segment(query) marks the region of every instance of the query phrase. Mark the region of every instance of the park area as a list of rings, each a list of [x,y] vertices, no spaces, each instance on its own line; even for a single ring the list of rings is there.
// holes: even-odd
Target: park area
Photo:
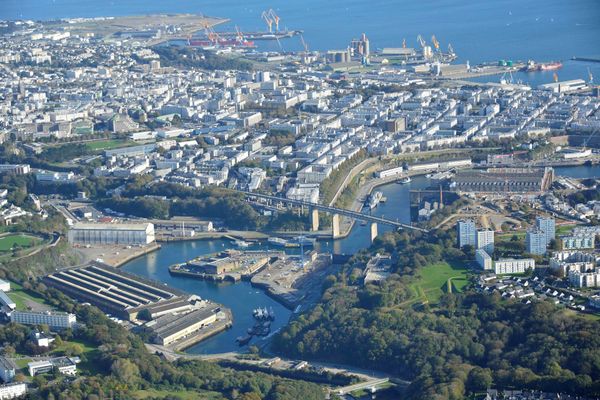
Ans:
[[[432,304],[436,304],[444,293],[449,292],[449,287],[451,292],[461,292],[468,283],[468,271],[463,264],[443,262],[433,264],[429,265],[419,270],[419,278],[409,286],[413,292],[414,297],[409,303],[418,302]]]
[[[94,152],[113,149],[123,147],[131,146],[137,144],[134,142],[122,139],[109,139],[105,140],[90,141],[85,143],[86,147],[90,152]]]
[[[37,244],[40,239],[32,236],[21,234],[10,234],[5,236],[0,237],[0,252],[6,252],[11,250],[16,247],[24,248],[28,248],[33,246]]]

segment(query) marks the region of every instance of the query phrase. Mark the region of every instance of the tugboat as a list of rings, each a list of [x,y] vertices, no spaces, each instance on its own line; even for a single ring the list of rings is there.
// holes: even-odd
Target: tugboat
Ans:
[[[247,242],[242,240],[236,240],[235,242],[234,240],[234,245],[239,248],[248,248],[250,244],[250,243]]]
[[[258,308],[253,310],[253,317],[259,321],[265,321],[274,320],[275,318],[275,314],[272,308],[271,307],[268,311],[266,307],[262,308]]]
[[[249,343],[252,338],[252,336],[251,335],[247,335],[245,336],[240,336],[236,338],[236,342],[237,342],[239,346],[243,346]]]

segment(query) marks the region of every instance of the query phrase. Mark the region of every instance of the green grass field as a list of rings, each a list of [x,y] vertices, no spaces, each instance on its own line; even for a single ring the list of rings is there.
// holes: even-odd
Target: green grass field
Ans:
[[[23,311],[28,309],[28,304],[35,303],[44,305],[49,306],[46,300],[42,297],[30,291],[25,290],[22,286],[14,282],[10,282],[11,284],[11,290],[8,294],[11,299],[15,302],[17,309]]]
[[[119,139],[113,139],[111,140],[102,140],[87,142],[85,144],[87,148],[91,151],[97,151],[108,150],[121,147],[125,147],[129,145],[134,145],[135,143],[131,141]]]
[[[566,235],[571,233],[571,232],[577,225],[572,224],[570,225],[561,225],[556,227],[556,235]]]
[[[57,355],[63,355],[66,349],[70,346],[74,344],[80,345],[83,350],[83,353],[89,353],[97,349],[92,343],[87,342],[80,340],[74,339],[69,341],[63,341],[63,343],[52,350],[51,353]]]
[[[0,238],[0,252],[4,252],[9,251],[16,245],[26,248],[26,247],[30,247],[36,244],[40,240],[34,237],[21,234],[16,234],[14,235],[8,235]]]
[[[436,264],[428,265],[420,270],[420,278],[415,282],[409,285],[414,294],[414,299],[412,302],[418,301],[431,304],[436,304],[439,300],[443,293],[447,292],[450,285],[452,292],[461,292],[468,283],[468,271],[461,265],[452,265],[446,262],[441,262]]]

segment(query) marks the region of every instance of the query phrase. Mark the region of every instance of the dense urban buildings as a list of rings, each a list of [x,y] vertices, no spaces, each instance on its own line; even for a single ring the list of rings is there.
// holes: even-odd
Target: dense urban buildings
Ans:
[[[596,363],[598,321],[583,314],[598,314],[600,278],[595,240],[600,231],[600,182],[593,173],[582,180],[564,166],[594,172],[599,157],[600,99],[590,71],[589,81],[536,72],[562,69],[562,62],[491,60],[459,63],[452,45],[419,35],[415,46],[380,47],[381,33],[369,32],[346,38],[338,50],[311,51],[300,30],[287,30],[274,9],[261,13],[268,32],[227,32],[212,28],[225,20],[190,14],[137,17],[66,18],[54,21],[0,21],[0,224],[8,226],[0,241],[0,310],[6,324],[0,324],[4,359],[0,357],[0,376],[6,384],[28,372],[27,385],[0,385],[0,398],[22,395],[29,387],[34,397],[75,398],[108,395],[127,397],[179,395],[319,400],[333,394],[358,397],[353,368],[369,369],[357,386],[369,391],[386,390],[388,397],[499,397],[488,388],[503,385],[509,398],[527,398],[512,388],[567,389],[573,393],[598,395],[600,376]],[[172,363],[187,347],[226,330],[192,352],[220,353],[234,369],[193,359]],[[286,52],[281,40],[300,38],[303,50]],[[343,368],[311,365],[308,360],[326,359]],[[191,279],[232,282],[229,286],[195,283]],[[547,24],[556,5],[549,6],[538,25]],[[527,87],[520,79],[556,81]],[[374,246],[366,250],[361,234],[366,231]],[[397,378],[409,382],[401,396]],[[279,41],[279,51],[273,51],[267,40]],[[210,301],[211,295],[221,296],[224,306]],[[265,375],[244,369],[270,368]],[[376,20],[366,12],[360,20]]]

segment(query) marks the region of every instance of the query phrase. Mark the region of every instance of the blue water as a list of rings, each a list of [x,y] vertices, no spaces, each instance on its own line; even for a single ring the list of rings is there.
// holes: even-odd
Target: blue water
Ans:
[[[450,41],[460,57],[460,61],[469,60],[472,64],[501,59],[524,60],[567,60],[574,56],[600,56],[600,2],[596,0],[536,0],[464,1],[460,0],[398,1],[383,0],[361,1],[355,0],[305,1],[261,0],[235,1],[231,0],[137,0],[117,1],[95,0],[0,0],[0,19],[52,19],[72,17],[112,16],[157,13],[197,13],[230,18],[229,28],[236,24],[243,30],[264,30],[265,26],[260,17],[262,10],[273,8],[281,17],[280,27],[305,30],[304,37],[310,48],[316,50],[346,47],[351,39],[365,32],[370,38],[372,48],[400,46],[405,37],[409,46],[416,46],[416,35],[421,34],[428,42],[434,33],[444,49]],[[587,80],[587,68],[600,80],[600,63],[568,62],[558,73],[560,80],[579,78]],[[528,80],[535,84],[553,81],[551,74],[519,75],[516,79]],[[301,48],[299,38],[281,41],[284,50],[297,50]],[[277,43],[269,43],[272,49],[279,49]]]

